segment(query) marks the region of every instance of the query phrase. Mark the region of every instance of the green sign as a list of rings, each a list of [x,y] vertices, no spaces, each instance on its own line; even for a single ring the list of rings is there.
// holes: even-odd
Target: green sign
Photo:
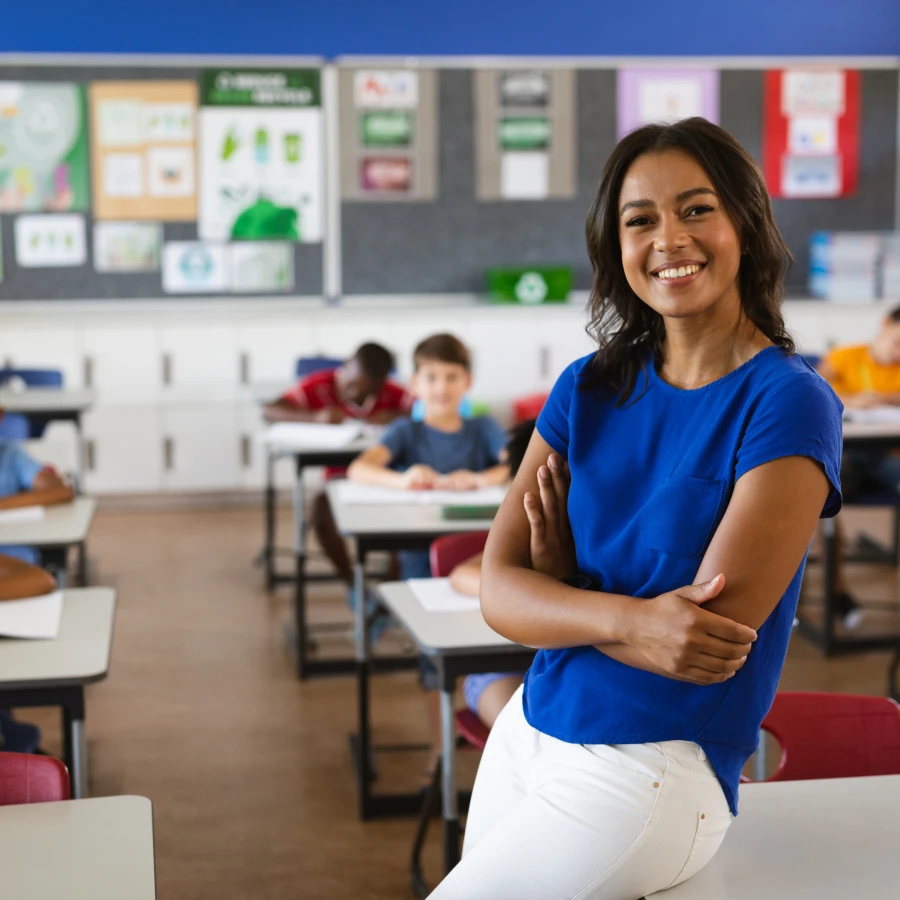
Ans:
[[[361,143],[366,147],[406,147],[411,144],[413,119],[411,113],[395,111],[381,111],[362,114],[360,123]]]
[[[543,150],[549,146],[551,137],[550,121],[545,117],[505,117],[500,120],[498,130],[500,146],[502,150]]]
[[[531,305],[566,302],[571,289],[572,271],[567,267],[530,267],[528,268],[493,268],[487,270],[488,295],[491,301],[497,303]]]
[[[253,69],[221,69],[217,70],[204,70],[201,74],[201,105],[239,107],[255,106],[272,107],[317,107],[321,104],[320,73],[318,69],[275,70]]]

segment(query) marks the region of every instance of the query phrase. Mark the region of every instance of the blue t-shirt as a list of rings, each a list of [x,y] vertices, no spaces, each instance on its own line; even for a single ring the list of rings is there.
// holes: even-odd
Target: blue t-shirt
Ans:
[[[0,497],[5,497],[31,489],[37,475],[43,468],[42,464],[30,457],[17,443],[0,438]],[[37,562],[38,556],[35,548],[24,546],[0,546],[0,552],[32,563]]]
[[[580,571],[593,577],[604,591],[648,599],[693,582],[705,551],[728,505],[735,483],[747,471],[783,456],[808,456],[822,464],[831,486],[822,516],[834,516],[840,508],[841,404],[829,386],[802,358],[771,346],[726,376],[700,388],[683,391],[664,382],[649,362],[627,404],[617,407],[614,391],[604,386],[584,388],[578,379],[592,357],[573,362],[560,376],[536,424],[540,435],[570,463],[571,479],[568,507]],[[525,679],[524,712],[532,727],[566,742],[612,744],[688,740],[697,742],[706,752],[735,814],[740,771],[758,745],[760,723],[771,706],[787,649],[805,561],[805,556],[785,593],[762,627],[744,668],[723,684],[699,686],[642,671],[614,660],[590,646],[539,651]]]

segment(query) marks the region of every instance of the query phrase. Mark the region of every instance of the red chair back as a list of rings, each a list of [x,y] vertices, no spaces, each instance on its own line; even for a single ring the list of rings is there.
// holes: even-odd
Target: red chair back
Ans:
[[[486,531],[455,534],[442,537],[432,542],[430,549],[430,563],[432,577],[447,577],[457,565],[483,551],[488,534]]]
[[[455,723],[458,733],[473,747],[481,750],[485,748],[490,732],[490,730],[477,714],[465,708],[456,712]]]
[[[516,424],[532,419],[536,419],[542,410],[549,396],[547,393],[537,393],[515,400],[512,405],[513,415],[513,422]]]
[[[53,757],[19,753],[0,752],[0,806],[67,800],[70,799],[70,784],[68,770],[61,761]]]
[[[782,753],[780,766],[768,781],[784,781],[894,774],[900,774],[900,705],[888,698],[808,692],[782,692],[777,694],[772,707],[761,726],[781,743]]]

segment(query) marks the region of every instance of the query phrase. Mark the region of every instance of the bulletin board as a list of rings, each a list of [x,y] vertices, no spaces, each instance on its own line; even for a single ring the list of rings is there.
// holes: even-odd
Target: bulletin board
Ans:
[[[61,96],[58,110],[80,110],[78,126],[83,132],[73,144],[72,158],[54,169],[70,175],[61,186],[39,177],[39,185],[46,183],[66,197],[67,215],[36,216],[30,214],[53,212],[54,197],[34,197],[34,208],[12,212],[0,186],[0,247],[2,263],[0,301],[156,298],[203,297],[314,296],[323,294],[324,176],[312,233],[298,239],[296,222],[287,222],[271,240],[257,237],[261,216],[248,214],[241,219],[253,239],[229,244],[228,265],[234,276],[221,290],[163,290],[163,273],[169,248],[192,246],[180,243],[222,239],[221,233],[232,225],[221,210],[201,210],[200,178],[205,168],[194,164],[206,123],[204,102],[239,111],[247,101],[240,84],[203,85],[211,72],[232,70],[321,70],[321,60],[216,59],[208,61],[203,58],[118,65],[102,61],[60,65],[0,63],[0,85],[74,86],[74,97]],[[267,130],[256,130],[256,158],[283,148],[297,155],[319,139],[317,153],[324,168],[324,136],[279,130],[286,105],[305,87],[291,84],[269,90],[265,115]],[[121,239],[136,239],[137,246],[158,247],[158,257],[147,271],[116,271],[97,266],[99,246]],[[69,241],[85,261],[78,265],[46,265],[36,250],[32,256],[17,254],[28,236],[38,249],[42,240],[53,236],[47,225],[59,226],[59,238]],[[259,270],[264,269],[263,283],[277,265],[280,288],[260,288]],[[211,177],[219,177],[221,193],[228,193],[227,179],[213,169]],[[227,149],[228,123],[215,136]],[[215,112],[207,118],[216,129]],[[214,253],[212,265],[221,262]]]

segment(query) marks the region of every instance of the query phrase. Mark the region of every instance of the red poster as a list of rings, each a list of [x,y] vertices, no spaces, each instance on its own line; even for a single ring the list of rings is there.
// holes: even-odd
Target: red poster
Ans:
[[[856,70],[777,70],[766,72],[764,77],[763,170],[771,196],[797,199],[851,196],[858,188],[859,163],[860,75]]]

